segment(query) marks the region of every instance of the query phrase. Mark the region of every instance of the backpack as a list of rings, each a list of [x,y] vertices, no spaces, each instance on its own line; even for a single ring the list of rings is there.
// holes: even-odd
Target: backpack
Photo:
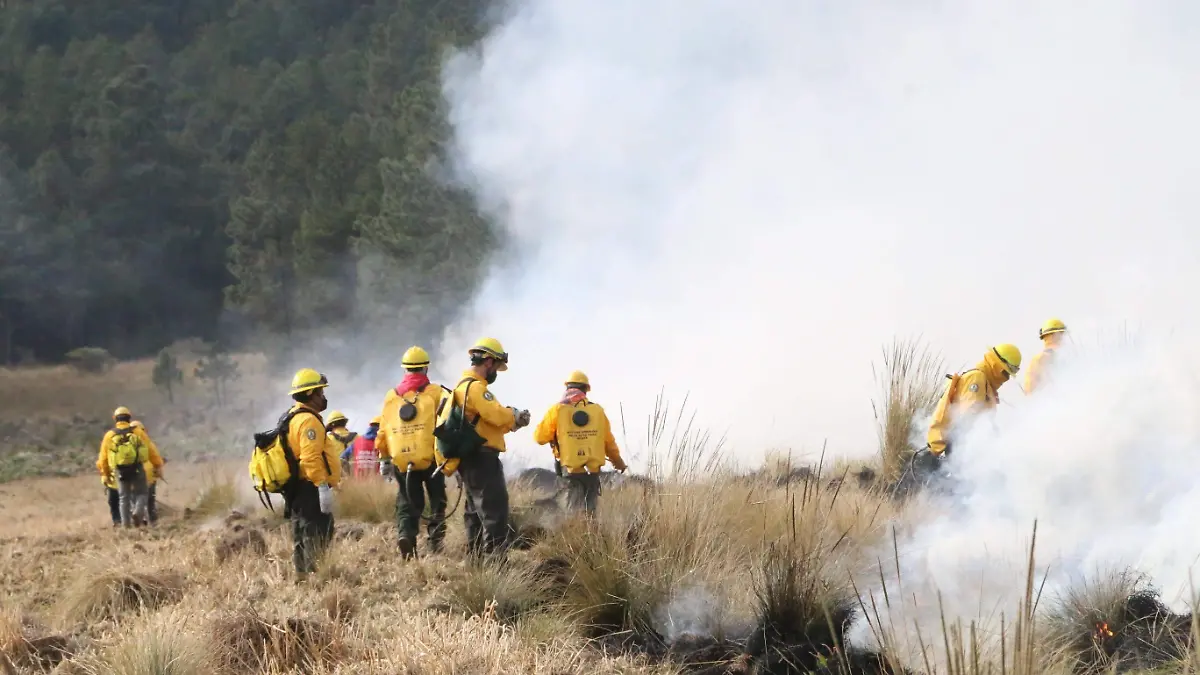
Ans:
[[[270,493],[283,494],[285,501],[299,477],[299,463],[288,441],[288,432],[291,421],[297,415],[309,411],[301,409],[290,410],[282,416],[275,428],[254,434],[255,445],[249,464],[249,472],[261,504],[274,511],[270,498]]]
[[[145,470],[143,464],[147,460],[146,447],[140,437],[134,431],[133,426],[124,428],[114,428],[109,451],[110,455],[110,463],[115,467],[119,479],[126,481],[134,479]]]
[[[451,396],[451,404],[445,416],[434,429],[433,434],[436,440],[438,452],[446,459],[464,459],[472,456],[482,448],[485,442],[476,429],[480,416],[476,415],[474,420],[468,420],[465,406],[468,400],[470,387],[474,382],[474,378],[467,378],[459,382],[460,387],[465,381],[467,383],[462,405],[457,404],[456,397]]]

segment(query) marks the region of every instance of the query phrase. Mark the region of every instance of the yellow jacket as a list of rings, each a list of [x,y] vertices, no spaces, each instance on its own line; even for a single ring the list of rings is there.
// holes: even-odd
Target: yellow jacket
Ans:
[[[562,443],[558,436],[558,418],[562,407],[572,405],[561,401],[552,405],[534,431],[534,441],[540,445],[551,443],[554,456],[556,460],[561,459],[559,449]],[[617,470],[624,470],[626,466],[621,456],[611,429],[611,425],[602,407],[584,398],[582,402],[589,403],[597,409],[602,418],[601,425],[604,429],[605,440],[604,445],[605,454],[607,458]],[[593,473],[599,472],[603,465],[603,461],[593,458],[587,462],[587,469]],[[582,468],[573,473],[583,472]]]
[[[290,411],[300,410],[304,412],[293,417],[288,426],[288,442],[299,463],[300,478],[315,484],[327,483],[331,486],[338,486],[341,476],[340,459],[333,443],[327,439],[323,421],[318,413],[305,405],[296,403]]]
[[[155,444],[151,439],[140,421],[135,420],[130,423],[124,422],[117,422],[115,427],[121,429],[133,427],[134,432],[147,448],[148,459],[144,464],[148,484],[154,484],[157,479],[157,469],[163,466],[164,462]],[[112,489],[117,489],[117,482],[115,474],[109,464],[109,454],[111,442],[115,433],[111,428],[106,433],[101,442],[96,466],[100,473],[102,483]]]
[[[433,412],[423,427],[414,431],[410,425],[401,426],[400,409],[406,402],[405,397],[398,394],[395,389],[390,389],[386,395],[382,410],[380,430],[375,440],[375,448],[381,460],[398,461],[393,459],[393,451],[404,456],[402,465],[397,468],[402,472],[406,470],[408,462],[412,462],[414,470],[421,471],[433,465],[445,462],[445,458],[438,452],[435,439],[432,434],[437,417],[437,409],[445,390],[437,384],[429,381],[421,391],[406,394],[409,400],[415,400],[420,411]]]
[[[340,436],[333,431],[328,431],[326,434],[328,441],[336,455],[340,458],[341,452],[352,444],[357,435],[352,432],[348,432]]]
[[[1048,373],[1054,362],[1055,354],[1055,346],[1046,346],[1042,351],[1034,355],[1027,368],[1024,385],[1025,394],[1031,393],[1046,382]]]
[[[505,434],[514,430],[516,419],[514,410],[499,403],[488,389],[486,381],[479,378],[471,368],[463,372],[461,382],[454,388],[454,403],[463,407],[468,419],[474,421],[478,415],[476,430],[483,439],[485,447],[500,452],[506,452]],[[446,475],[452,475],[457,469],[460,460],[452,459],[447,461],[444,471]],[[463,401],[469,385],[469,398]]]
[[[983,359],[972,369],[962,372],[953,378],[936,406],[927,437],[930,450],[937,455],[943,453],[950,443],[950,426],[965,416],[996,408],[999,402],[998,389],[1009,377],[1008,372],[996,354],[990,349]]]

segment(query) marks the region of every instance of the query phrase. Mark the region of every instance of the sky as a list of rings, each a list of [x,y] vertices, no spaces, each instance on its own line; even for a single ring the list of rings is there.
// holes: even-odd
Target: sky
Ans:
[[[1061,316],[1084,342],[1125,330],[1193,330],[1190,295],[1196,283],[1199,138],[1191,129],[1200,112],[1198,10],[1183,2],[1138,3],[1107,0],[1079,5],[1022,1],[934,3],[677,0],[637,1],[522,0],[496,10],[490,34],[478,48],[449,55],[443,84],[455,133],[454,162],[459,178],[503,226],[505,251],[471,309],[449,331],[437,364],[448,378],[458,374],[466,346],[482,334],[499,338],[513,357],[494,389],[500,401],[539,413],[559,396],[564,375],[579,367],[591,376],[595,401],[622,411],[634,466],[644,455],[646,419],[660,390],[675,410],[686,400],[697,425],[727,439],[726,452],[739,463],[752,466],[770,449],[864,457],[876,451],[871,402],[882,348],[896,338],[918,338],[944,358],[947,372],[973,364],[992,343],[1014,342],[1029,359],[1038,348],[1037,328],[1047,317]],[[513,460],[549,464],[548,453],[531,445],[528,431],[512,435]]]

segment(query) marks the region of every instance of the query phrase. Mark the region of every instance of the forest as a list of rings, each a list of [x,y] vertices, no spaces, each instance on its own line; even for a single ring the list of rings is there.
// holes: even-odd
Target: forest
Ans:
[[[75,347],[100,347],[121,358],[141,357],[183,338],[246,340],[262,335],[293,337],[332,326],[375,321],[382,312],[404,317],[419,339],[436,335],[478,285],[497,235],[469,194],[447,178],[448,133],[439,72],[448,49],[472,46],[485,31],[483,0],[88,0],[0,0],[0,364],[56,360]]]

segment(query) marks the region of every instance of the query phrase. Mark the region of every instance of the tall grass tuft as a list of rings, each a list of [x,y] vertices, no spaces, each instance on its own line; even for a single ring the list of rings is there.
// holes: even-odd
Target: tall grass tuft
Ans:
[[[183,595],[184,577],[173,571],[146,571],[115,569],[107,569],[94,573],[85,573],[60,597],[60,612],[69,620],[82,623],[106,620],[118,620],[128,613],[157,608],[178,601]]]
[[[450,581],[447,587],[447,603],[452,611],[472,616],[491,617],[503,623],[512,624],[545,606],[552,598],[552,589],[549,579],[530,568],[516,561],[499,564],[491,561],[468,567],[465,576]]]
[[[81,669],[90,675],[211,675],[214,671],[213,660],[200,641],[191,634],[174,627],[160,630],[142,630],[127,633],[121,641],[105,650],[99,657],[85,661]]]
[[[883,349],[882,370],[872,366],[873,375],[879,387],[880,400],[872,400],[884,478],[893,483],[899,480],[914,452],[914,440],[918,438],[921,430],[914,427],[916,420],[932,413],[942,392],[944,364],[942,359],[928,350],[919,339],[897,339]]]
[[[381,477],[372,475],[364,478],[351,477],[343,481],[335,496],[335,514],[338,519],[353,520],[373,524],[394,522],[394,518],[397,488],[395,483],[388,483]]]

